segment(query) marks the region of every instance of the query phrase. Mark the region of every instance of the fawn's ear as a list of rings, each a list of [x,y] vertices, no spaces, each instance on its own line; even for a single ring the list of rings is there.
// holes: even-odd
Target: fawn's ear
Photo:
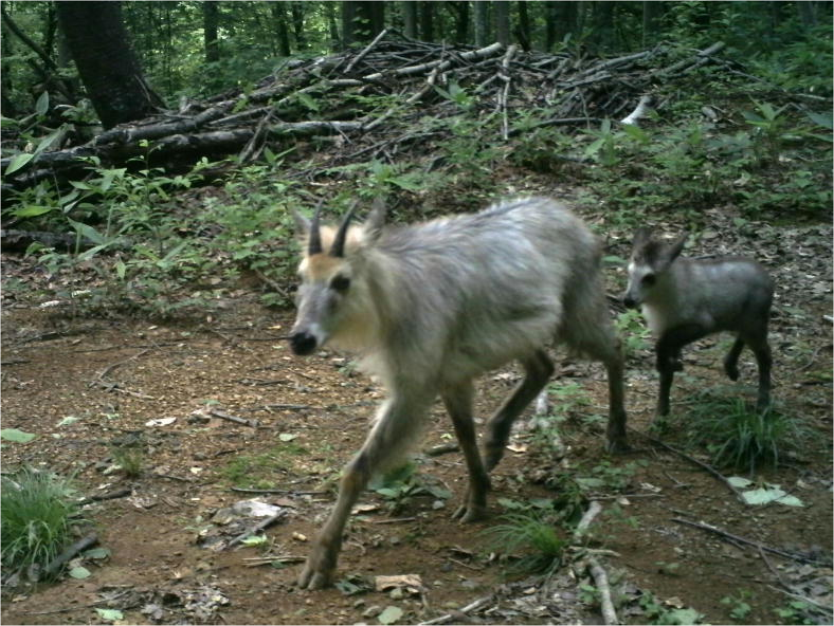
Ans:
[[[645,226],[639,228],[635,233],[633,243],[634,248],[638,248],[646,245],[650,241],[651,237],[651,229]]]
[[[689,235],[687,232],[685,232],[670,246],[668,254],[668,262],[670,263],[678,257],[682,251]]]

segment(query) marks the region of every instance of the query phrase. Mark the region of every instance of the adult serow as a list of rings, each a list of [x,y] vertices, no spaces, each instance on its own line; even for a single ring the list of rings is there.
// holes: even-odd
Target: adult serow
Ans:
[[[293,353],[306,356],[325,345],[362,351],[364,370],[379,377],[387,394],[363,447],[344,469],[336,505],[316,540],[298,581],[301,588],[318,589],[331,583],[349,511],[372,475],[401,462],[419,434],[434,400],[439,394],[453,423],[469,473],[469,494],[454,515],[466,523],[485,516],[490,472],[502,458],[513,422],[542,389],[555,369],[544,347],[556,339],[606,365],[608,375],[610,411],[607,433],[609,449],[626,449],[626,415],[623,402],[623,358],[607,310],[600,272],[600,245],[584,223],[559,203],[543,198],[528,198],[494,206],[478,214],[445,218],[406,227],[384,228],[385,206],[376,204],[363,226],[351,226],[352,208],[336,230],[319,225],[319,210],[311,220],[295,213],[299,233],[306,238],[306,254],[299,266],[298,314],[289,339]],[[526,376],[487,423],[483,459],[477,447],[472,411],[474,377],[513,360],[520,361]]]
[[[745,344],[755,353],[759,373],[757,409],[762,412],[769,406],[771,383],[770,378],[772,359],[767,337],[769,317],[774,288],[773,280],[759,263],[751,259],[738,257],[722,257],[710,259],[679,258],[687,237],[686,233],[672,244],[652,239],[649,229],[641,228],[635,235],[632,254],[628,268],[628,285],[623,300],[628,308],[640,307],[656,339],[656,365],[660,379],[656,417],[668,416],[670,408],[670,392],[675,372],[683,369],[679,354],[684,346],[707,335],[721,331],[736,332],[736,340],[724,360],[724,370],[732,381],[739,379],[738,360]]]

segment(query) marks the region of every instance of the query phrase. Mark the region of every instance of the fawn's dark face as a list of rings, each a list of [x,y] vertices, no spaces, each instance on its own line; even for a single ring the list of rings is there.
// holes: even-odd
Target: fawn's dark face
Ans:
[[[628,283],[626,291],[623,297],[623,303],[628,308],[638,308],[648,299],[661,281],[665,272],[682,251],[687,235],[682,235],[678,240],[671,244],[651,239],[649,230],[644,228],[639,230],[635,236],[631,258],[628,267]]]

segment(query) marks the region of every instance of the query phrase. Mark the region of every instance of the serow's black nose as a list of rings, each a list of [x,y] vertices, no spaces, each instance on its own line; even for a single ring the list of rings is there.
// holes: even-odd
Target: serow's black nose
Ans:
[[[625,307],[629,309],[633,309],[637,307],[637,302],[632,298],[626,295],[623,299],[623,303]]]
[[[290,338],[291,350],[297,355],[309,355],[316,349],[317,343],[315,336],[309,333],[301,331],[293,334]]]

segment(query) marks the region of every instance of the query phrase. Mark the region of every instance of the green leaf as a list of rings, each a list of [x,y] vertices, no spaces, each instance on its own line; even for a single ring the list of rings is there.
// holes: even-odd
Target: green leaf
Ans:
[[[48,91],[44,91],[38,99],[36,103],[35,110],[38,115],[42,116],[46,114],[49,108],[49,95]]]
[[[109,557],[111,553],[110,549],[101,547],[99,548],[94,548],[86,551],[81,554],[86,558],[95,559],[103,559]]]
[[[781,488],[775,487],[770,488],[763,488],[747,491],[742,493],[742,496],[746,503],[753,505],[763,505],[777,500],[787,495]]]
[[[789,506],[798,507],[804,507],[804,503],[798,498],[794,496],[790,495],[786,495],[781,497],[776,500],[777,503]]]
[[[396,623],[403,615],[403,610],[395,606],[387,606],[377,618],[380,623],[384,625],[388,625]]]
[[[744,488],[749,486],[753,484],[753,481],[742,477],[736,476],[728,477],[727,482],[732,486],[736,488]]]
[[[21,153],[13,157],[6,170],[5,174],[7,175],[16,171],[20,169],[27,164],[33,159],[35,155],[31,153]]]
[[[297,434],[287,433],[280,433],[279,436],[279,440],[283,442],[289,442],[297,438]]]
[[[62,133],[62,129],[59,128],[48,135],[41,140],[36,148],[34,153],[35,155],[39,154],[44,151],[52,145],[58,136]]]
[[[305,93],[300,92],[295,94],[297,99],[303,106],[313,111],[319,111],[320,109],[318,102],[314,99]]]
[[[834,129],[834,116],[831,111],[827,112],[819,113],[811,112],[807,112],[807,115],[813,122],[822,127],[830,129]]]
[[[255,547],[265,545],[268,541],[266,536],[262,535],[256,536],[251,536],[244,538],[241,542],[244,546],[251,547]]]
[[[17,429],[11,428],[9,429],[4,429],[0,430],[0,439],[2,439],[18,443],[28,443],[37,437],[37,434],[29,433]]]
[[[89,239],[97,244],[105,244],[105,237],[92,227],[86,224],[67,218],[70,224],[76,231],[80,235]]]
[[[125,280],[126,270],[126,264],[120,260],[115,263],[115,268],[117,275],[121,280]]]
[[[57,424],[58,427],[62,426],[69,425],[76,422],[81,418],[73,416],[72,416],[68,416],[64,418]]]
[[[118,610],[112,609],[107,609],[95,608],[96,611],[102,620],[111,622],[123,620],[124,616],[123,612]]]
[[[701,620],[703,616],[695,610],[690,608],[685,609],[675,609],[668,612],[665,616],[664,623],[679,625],[692,625],[696,624]]]
[[[51,206],[33,205],[23,207],[14,210],[14,215],[21,218],[39,216],[48,213],[55,208]]]
[[[91,572],[87,569],[80,566],[72,568],[69,572],[69,575],[73,578],[79,579],[83,579],[87,578],[91,576]]]

